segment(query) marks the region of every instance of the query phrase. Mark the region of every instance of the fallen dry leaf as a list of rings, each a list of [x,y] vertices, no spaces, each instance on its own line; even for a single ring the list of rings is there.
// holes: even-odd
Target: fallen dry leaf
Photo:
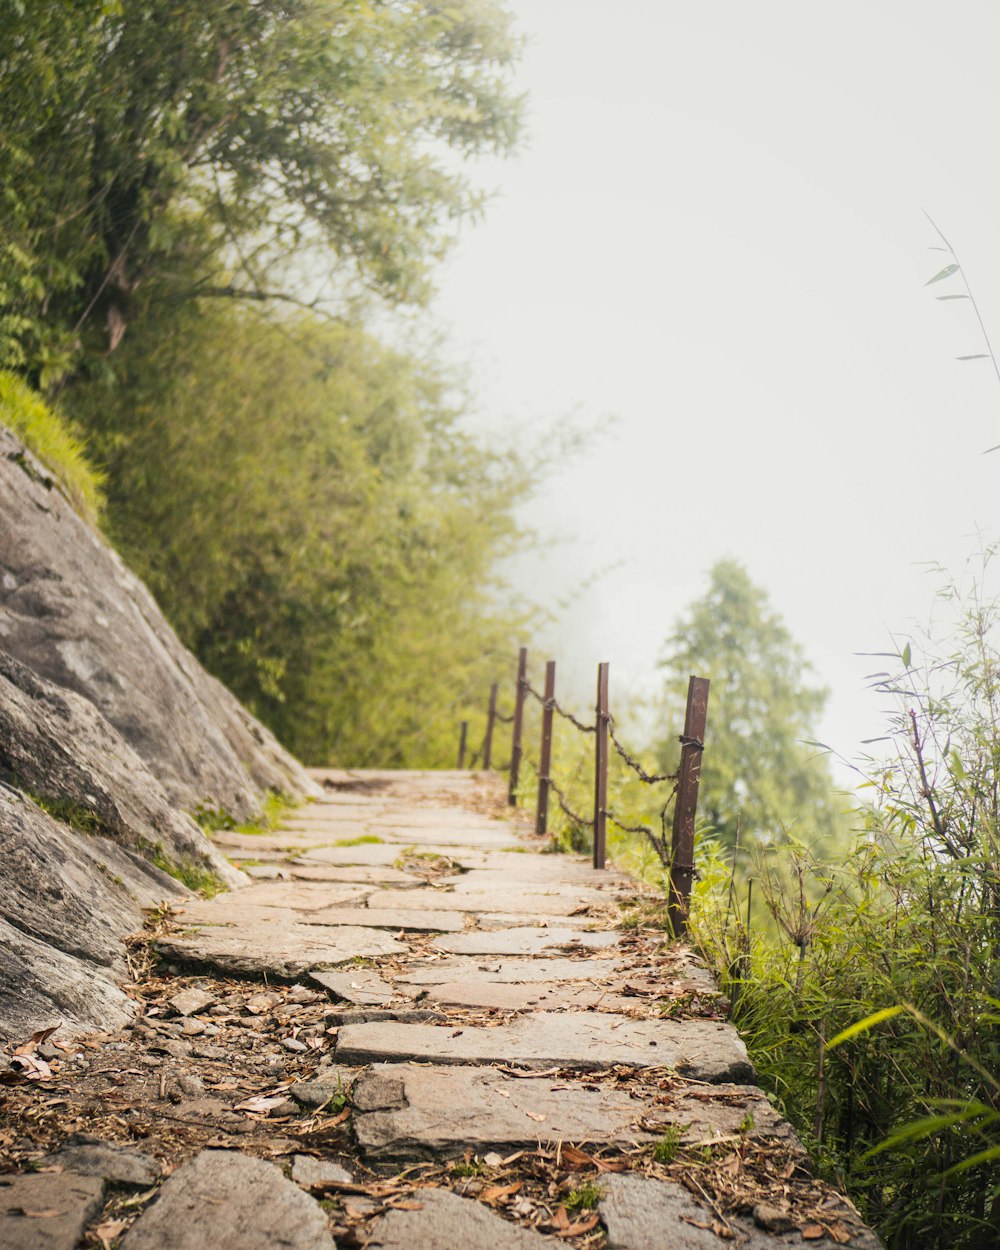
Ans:
[[[43,1029],[34,1033],[29,1040],[18,1047],[12,1052],[16,1056],[27,1056],[32,1054],[37,1046],[45,1041],[61,1027],[61,1022],[60,1024]]]
[[[801,1235],[804,1240],[817,1240],[826,1236],[826,1230],[823,1225],[815,1224],[809,1224],[804,1226],[799,1230]]]
[[[595,1228],[599,1221],[599,1215],[596,1213],[595,1213],[558,1231],[557,1234],[560,1238],[567,1239],[582,1235],[589,1232]]]
[[[247,1099],[235,1106],[233,1110],[264,1113],[285,1101],[285,1095],[275,1097],[255,1096]]]
[[[113,1220],[100,1224],[92,1231],[105,1249],[109,1250],[112,1244],[124,1231],[128,1225],[128,1221],[118,1220]]]
[[[11,1208],[11,1212],[25,1218],[41,1219],[45,1219],[58,1217],[64,1214],[60,1209],[50,1209],[35,1210],[24,1208]]]
[[[484,1202],[492,1205],[500,1201],[517,1193],[522,1187],[522,1182],[518,1182],[505,1186],[489,1186],[482,1190],[479,1196],[480,1200]]]
[[[539,1123],[545,1121],[547,1117],[545,1114],[537,1113],[530,1111],[526,1111],[525,1114],[534,1121]]]

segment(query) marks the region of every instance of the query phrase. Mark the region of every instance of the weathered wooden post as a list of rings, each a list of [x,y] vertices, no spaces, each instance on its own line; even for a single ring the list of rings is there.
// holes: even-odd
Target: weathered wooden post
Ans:
[[[513,720],[512,744],[510,765],[508,799],[509,805],[515,806],[517,802],[517,791],[522,751],[523,716],[527,679],[527,647],[520,647],[518,661],[517,682]]]
[[[498,683],[492,683],[490,691],[486,731],[483,744],[482,766],[484,770],[489,770],[491,763],[493,734],[496,717],[498,690]]]
[[[675,938],[686,934],[691,891],[694,873],[694,839],[698,793],[704,746],[709,688],[709,679],[691,676],[689,682],[672,832],[670,888],[668,911],[671,928]]]
[[[462,720],[461,725],[457,767],[461,772],[465,767],[469,723],[468,720]]]
[[[542,722],[535,832],[539,837],[547,832],[547,819],[553,732],[556,667],[556,661],[548,661],[546,665]]]
[[[596,704],[595,791],[593,828],[593,866],[598,869],[603,869],[606,861],[606,828],[608,765],[609,681],[609,664],[605,662],[598,665],[597,694]]]

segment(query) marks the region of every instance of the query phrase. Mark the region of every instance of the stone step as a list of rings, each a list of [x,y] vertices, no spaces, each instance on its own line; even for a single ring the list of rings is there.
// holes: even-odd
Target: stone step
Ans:
[[[732,1026],[705,1020],[663,1021],[635,1020],[611,1013],[571,1012],[537,1012],[493,1028],[401,1024],[388,1021],[342,1027],[337,1037],[336,1058],[343,1064],[363,1064],[414,1060],[447,1064],[509,1064],[538,1069],[557,1067],[596,1071],[618,1064],[644,1068],[668,1068],[680,1075],[707,1082],[751,1083],[755,1077],[743,1043]]]
[[[792,1131],[757,1088],[739,1085],[671,1087],[667,1094],[612,1088],[534,1077],[513,1077],[492,1069],[400,1063],[375,1065],[358,1076],[352,1090],[353,1123],[358,1143],[370,1157],[384,1159],[458,1158],[470,1151],[481,1156],[490,1150],[505,1153],[551,1141],[613,1145],[624,1148],[657,1139],[671,1126],[677,1126],[683,1144],[740,1136],[744,1131],[797,1144]]]

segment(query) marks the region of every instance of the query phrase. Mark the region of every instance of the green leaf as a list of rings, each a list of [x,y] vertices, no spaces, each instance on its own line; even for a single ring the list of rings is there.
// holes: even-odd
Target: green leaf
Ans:
[[[904,1009],[902,1006],[893,1006],[876,1012],[850,1026],[838,1034],[827,1043],[827,1051],[860,1034],[868,1031],[876,1025],[903,1013]]]
[[[956,263],[951,263],[945,267],[924,284],[925,286],[933,284],[949,277],[959,270],[959,265]]]
[[[978,354],[965,355],[956,357],[956,360],[963,361],[982,359],[990,358],[988,353],[976,353]]]
[[[944,1178],[955,1175],[985,1163],[1000,1159],[1000,1145],[996,1145],[966,1158],[943,1173]]]
[[[911,647],[909,643],[907,643],[903,650],[901,658],[903,664],[906,669],[910,669],[911,659]]]

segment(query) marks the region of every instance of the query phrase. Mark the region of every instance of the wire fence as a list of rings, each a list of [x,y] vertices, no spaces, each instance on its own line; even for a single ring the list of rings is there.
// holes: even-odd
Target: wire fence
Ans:
[[[540,837],[547,833],[550,796],[575,827],[591,830],[594,868],[603,869],[606,864],[606,833],[608,822],[624,833],[643,836],[650,842],[669,874],[668,912],[672,930],[677,937],[686,932],[692,882],[694,878],[694,836],[699,782],[704,749],[709,680],[694,676],[690,677],[678,768],[672,773],[652,773],[621,743],[609,707],[609,664],[599,664],[594,723],[586,723],[562,706],[555,697],[556,661],[546,662],[544,691],[538,690],[528,678],[527,648],[519,649],[513,711],[504,714],[498,707],[499,683],[492,685],[482,747],[473,754],[473,767],[478,760],[484,769],[491,769],[494,733],[497,725],[511,726],[511,749],[509,762],[496,770],[508,773],[508,801],[513,807],[519,800],[521,764],[526,764],[536,779],[535,830]],[[593,804],[591,815],[581,814],[552,776],[552,751],[556,716],[580,734],[594,737]],[[671,786],[659,808],[659,827],[629,819],[608,804],[609,743],[632,777],[644,786]],[[524,711],[527,698],[535,700],[541,707],[541,730],[538,761],[524,752]],[[464,768],[468,721],[461,724],[459,767]],[[673,813],[668,834],[668,811]]]

